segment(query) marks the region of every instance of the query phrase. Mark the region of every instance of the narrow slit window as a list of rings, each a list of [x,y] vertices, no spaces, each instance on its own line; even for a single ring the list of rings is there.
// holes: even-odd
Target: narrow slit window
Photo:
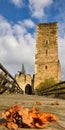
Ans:
[[[48,68],[46,64],[45,69],[47,69]]]
[[[47,46],[49,42],[46,38],[45,43]]]
[[[46,57],[48,54],[48,50],[46,48]]]

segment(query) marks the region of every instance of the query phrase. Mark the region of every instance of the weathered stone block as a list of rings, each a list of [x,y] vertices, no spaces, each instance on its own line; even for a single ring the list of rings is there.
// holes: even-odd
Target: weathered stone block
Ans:
[[[37,34],[36,45],[36,49],[35,64],[35,75],[34,84],[34,88],[35,88],[42,82],[46,79],[49,78],[54,78],[54,81],[55,79],[58,83],[60,80],[60,64],[58,58],[58,23],[56,22],[54,23],[50,23],[38,24],[37,27]]]

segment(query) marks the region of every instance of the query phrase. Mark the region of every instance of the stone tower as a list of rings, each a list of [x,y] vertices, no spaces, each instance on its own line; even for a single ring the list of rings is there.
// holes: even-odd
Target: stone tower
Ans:
[[[36,49],[35,64],[35,71],[34,86],[34,90],[42,81],[43,83],[45,79],[54,78],[54,81],[55,79],[58,83],[60,80],[60,64],[58,58],[58,23],[56,22],[52,23],[48,23],[40,24],[37,25],[37,32],[36,45]]]

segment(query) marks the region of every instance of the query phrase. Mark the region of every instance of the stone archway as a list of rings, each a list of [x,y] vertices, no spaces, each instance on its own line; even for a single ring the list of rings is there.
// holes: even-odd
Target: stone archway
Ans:
[[[25,94],[27,94],[31,95],[32,93],[32,86],[29,84],[28,83],[25,87]]]

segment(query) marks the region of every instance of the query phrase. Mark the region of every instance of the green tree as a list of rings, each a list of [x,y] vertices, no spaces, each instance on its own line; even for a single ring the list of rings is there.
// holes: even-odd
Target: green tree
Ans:
[[[56,81],[52,78],[48,78],[50,79],[45,79],[45,81],[41,83],[40,84],[35,91],[36,93],[40,93],[40,95],[43,95],[43,91],[47,88],[48,88],[56,83]]]

